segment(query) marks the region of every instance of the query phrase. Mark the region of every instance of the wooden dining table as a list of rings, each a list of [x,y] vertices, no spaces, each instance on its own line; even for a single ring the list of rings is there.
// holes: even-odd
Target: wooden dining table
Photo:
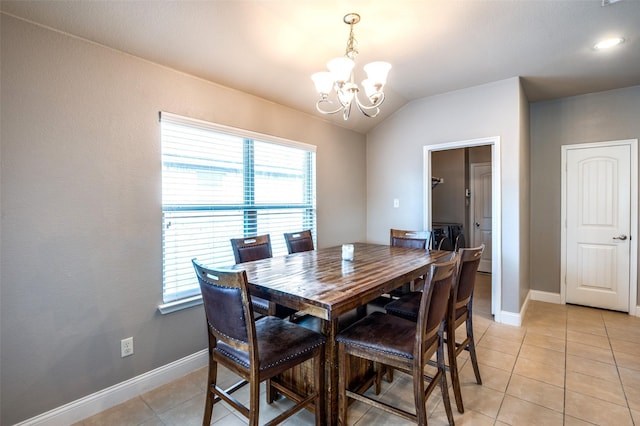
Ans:
[[[451,254],[447,251],[429,251],[385,245],[364,243],[354,243],[354,260],[342,260],[342,246],[337,246],[265,259],[233,265],[232,269],[246,271],[251,294],[294,309],[319,320],[319,329],[327,338],[325,362],[325,393],[327,424],[337,424],[338,404],[338,359],[335,338],[340,330],[340,318],[355,310],[364,315],[367,304],[397,288],[427,273],[430,265]]]

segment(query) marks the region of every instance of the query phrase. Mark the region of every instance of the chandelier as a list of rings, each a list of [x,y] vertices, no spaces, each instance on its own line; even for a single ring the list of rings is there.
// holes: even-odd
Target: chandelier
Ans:
[[[354,73],[355,59],[358,53],[356,40],[354,36],[353,28],[360,20],[360,16],[356,13],[350,13],[344,16],[344,22],[350,26],[350,32],[344,56],[332,59],[326,64],[329,71],[314,73],[312,77],[320,97],[316,104],[316,109],[323,114],[334,114],[342,111],[344,120],[348,120],[353,102],[365,116],[373,118],[378,115],[380,106],[385,98],[383,90],[391,64],[384,62],[371,62],[363,67],[368,77],[361,83],[368,100],[367,105],[361,102],[358,95],[360,90],[354,79]],[[335,89],[337,104],[329,98],[329,94]],[[325,109],[331,107],[335,109]]]

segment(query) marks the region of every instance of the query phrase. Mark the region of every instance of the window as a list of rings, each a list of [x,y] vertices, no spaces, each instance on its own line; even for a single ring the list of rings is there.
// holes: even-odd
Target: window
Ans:
[[[315,147],[304,144],[217,125],[162,112],[160,117],[162,154],[162,216],[163,300],[165,304],[200,295],[199,286],[191,262],[194,257],[208,266],[219,267],[235,264],[230,239],[270,233],[274,256],[288,254],[282,233],[307,229],[311,229],[315,239],[316,230],[315,175]]]

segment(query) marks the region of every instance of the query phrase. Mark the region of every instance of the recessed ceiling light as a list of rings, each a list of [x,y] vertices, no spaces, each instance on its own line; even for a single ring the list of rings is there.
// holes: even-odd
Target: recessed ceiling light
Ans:
[[[618,45],[624,42],[623,38],[616,37],[618,38],[612,38],[604,40],[601,41],[594,45],[594,49],[598,50],[607,49]]]

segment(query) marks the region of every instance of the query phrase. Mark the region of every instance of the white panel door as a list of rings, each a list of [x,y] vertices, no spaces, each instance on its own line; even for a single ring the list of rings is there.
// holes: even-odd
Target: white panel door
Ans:
[[[492,186],[492,170],[491,163],[475,163],[470,165],[471,171],[471,191],[472,221],[471,246],[476,247],[484,243],[485,246],[479,267],[479,271],[491,273],[492,269],[492,196],[491,192]]]
[[[566,154],[566,285],[566,302],[576,304],[629,312],[631,213],[631,149],[630,145],[613,145],[609,146],[567,149]]]

